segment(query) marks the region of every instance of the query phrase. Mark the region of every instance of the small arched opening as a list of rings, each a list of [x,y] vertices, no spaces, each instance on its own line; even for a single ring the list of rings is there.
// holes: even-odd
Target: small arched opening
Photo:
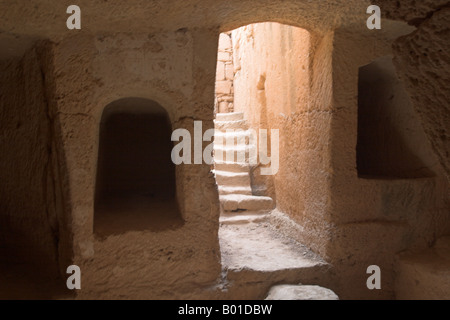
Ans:
[[[403,84],[398,77],[391,56],[384,56],[359,69],[358,88],[358,132],[357,155],[357,168],[359,177],[367,179],[409,179],[431,177],[435,175],[431,169],[435,161],[429,152],[427,140],[414,111],[410,100]]]
[[[171,141],[171,125],[169,117],[165,109],[155,101],[139,98],[123,98],[115,101],[107,105],[104,109],[100,125],[99,146],[96,185],[94,230],[97,235],[105,235],[122,233],[128,231],[158,231],[175,228],[183,224],[176,199],[176,189],[175,166],[171,160],[171,150],[173,145]]]

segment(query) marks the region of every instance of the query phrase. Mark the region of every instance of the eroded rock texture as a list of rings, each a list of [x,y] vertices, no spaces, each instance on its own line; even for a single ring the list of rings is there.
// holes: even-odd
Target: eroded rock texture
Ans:
[[[397,40],[394,44],[395,61],[400,75],[407,85],[416,110],[420,114],[424,128],[435,151],[450,180],[450,105],[448,101],[450,92],[448,84],[450,80],[450,54],[448,48],[450,36],[450,3],[446,1],[385,1],[381,1],[384,9],[389,17],[404,20],[417,27],[416,31]]]
[[[82,267],[83,287],[77,297],[89,299],[108,298],[263,298],[274,283],[317,284],[331,289],[343,299],[396,298],[396,255],[403,251],[432,248],[436,240],[450,233],[449,187],[450,171],[449,41],[450,10],[448,1],[378,0],[383,14],[382,30],[366,29],[368,1],[253,0],[125,1],[78,0],[82,13],[82,30],[67,30],[65,2],[46,0],[33,2],[0,0],[0,228],[1,249],[26,257],[23,266],[29,271],[39,264],[53,276],[64,275],[69,263]],[[325,260],[318,268],[302,268],[292,273],[278,270],[268,274],[246,269],[222,270],[219,236],[220,204],[215,176],[209,164],[185,165],[175,167],[175,187],[181,222],[173,228],[148,228],[136,221],[140,228],[106,235],[95,232],[95,194],[97,179],[100,123],[106,106],[125,98],[141,98],[157,102],[166,111],[169,129],[182,128],[194,133],[194,121],[202,121],[204,130],[214,127],[215,84],[217,65],[221,71],[221,89],[225,102],[219,109],[241,111],[253,129],[280,129],[280,168],[277,176],[265,178],[253,174],[252,193],[271,195],[281,213],[272,212],[268,223],[281,233],[305,245]],[[383,270],[383,291],[369,291],[366,286],[366,267],[376,264]],[[6,254],[1,256],[0,281],[16,268],[16,261]],[[225,57],[217,57],[220,32],[232,32]],[[302,29],[293,30],[278,24],[233,29],[261,22],[281,23]],[[366,168],[358,168],[358,152],[366,152]],[[372,99],[373,87],[384,94],[377,100]],[[361,101],[369,112],[359,119]],[[437,293],[432,282],[420,284]],[[386,132],[399,138],[393,143]],[[382,85],[372,75],[381,74]],[[367,139],[357,139],[366,129]],[[35,293],[49,292],[37,286]],[[127,132],[118,133],[119,138],[126,138]],[[236,53],[231,64],[230,49]]]

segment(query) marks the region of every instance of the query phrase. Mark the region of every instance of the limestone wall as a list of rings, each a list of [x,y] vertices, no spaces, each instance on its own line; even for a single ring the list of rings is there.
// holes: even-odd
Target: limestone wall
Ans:
[[[0,167],[0,220],[1,236],[7,248],[24,248],[24,257],[35,257],[51,271],[76,263],[82,268],[82,298],[188,298],[211,297],[209,290],[220,277],[218,232],[219,203],[213,175],[207,165],[179,166],[176,172],[178,201],[185,221],[182,228],[163,232],[129,232],[104,239],[95,238],[93,232],[94,198],[99,129],[103,108],[111,102],[127,97],[140,97],[154,100],[167,109],[173,128],[192,128],[193,120],[203,120],[204,129],[213,128],[214,92],[219,33],[251,23],[271,20],[309,29],[289,32],[284,26],[270,25],[262,37],[249,27],[233,34],[235,82],[249,79],[247,94],[235,92],[234,111],[244,111],[252,126],[281,129],[280,171],[276,177],[255,182],[268,185],[266,192],[275,196],[279,207],[298,223],[301,231],[294,236],[323,256],[330,264],[326,285],[344,299],[396,298],[394,258],[398,252],[431,248],[436,239],[450,232],[448,177],[449,173],[448,34],[448,1],[379,0],[383,13],[382,30],[368,30],[365,24],[368,1],[314,1],[300,0],[272,1],[213,0],[179,2],[169,5],[162,1],[145,2],[138,0],[113,3],[96,0],[80,0],[83,16],[82,31],[70,31],[65,27],[66,3],[45,0],[35,6],[9,1],[0,2],[0,52],[2,72],[0,76],[0,145],[2,152]],[[398,111],[408,119],[398,127],[406,145],[421,147],[411,151],[433,174],[412,179],[366,179],[357,173],[358,114],[358,77],[360,68],[386,56],[393,56],[397,74],[409,95],[414,112],[405,104]],[[382,269],[382,291],[369,291],[366,286],[366,268],[374,263]],[[49,39],[44,46],[29,50],[36,39]],[[237,62],[236,58],[253,62],[251,68]],[[258,49],[254,55],[249,51],[252,46]],[[263,47],[263,40],[271,44]]]
[[[437,155],[450,181],[450,134],[449,130],[450,114],[450,109],[448,101],[448,84],[450,79],[447,71],[450,66],[450,58],[446,47],[448,43],[445,39],[450,35],[448,27],[450,23],[450,9],[448,5],[444,9],[435,12],[430,19],[420,25],[416,33],[408,35],[397,40],[394,46],[395,62],[400,70],[400,75],[404,80],[410,93],[415,109],[420,115],[426,133],[434,151]]]
[[[173,129],[180,127],[193,131],[193,118],[203,120],[204,131],[213,126],[214,76],[217,38],[215,34],[204,32],[191,33],[185,30],[161,35],[135,34],[101,35],[94,37],[86,35],[68,38],[52,47],[54,76],[57,80],[52,96],[56,111],[56,119],[61,131],[58,139],[67,160],[67,175],[63,177],[63,188],[69,191],[66,214],[73,227],[73,262],[81,267],[85,284],[80,296],[86,298],[97,297],[98,292],[107,290],[106,297],[119,297],[125,293],[130,297],[150,298],[173,297],[194,294],[188,284],[209,285],[216,280],[220,272],[218,238],[218,197],[213,176],[208,165],[177,166],[176,170],[177,196],[181,212],[185,221],[182,228],[163,232],[130,232],[97,240],[93,233],[94,197],[99,130],[102,113],[105,106],[118,99],[128,97],[139,97],[155,100],[168,111]],[[177,292],[173,294],[171,283],[177,283]],[[141,288],[130,295],[129,288]],[[145,289],[150,283],[152,290]]]
[[[2,62],[0,80],[0,148],[2,154],[0,164],[0,253],[3,260],[28,266],[30,276],[33,272],[40,273],[43,278],[51,274],[51,278],[57,278],[59,271],[59,262],[71,253],[65,242],[68,232],[62,215],[61,198],[58,175],[59,168],[55,164],[55,156],[54,131],[47,96],[45,81],[48,65],[43,57],[45,45],[41,43],[36,47],[27,51],[22,58]]]
[[[333,175],[331,189],[332,202],[330,209],[331,220],[335,227],[327,251],[334,262],[341,277],[341,287],[344,292],[351,292],[360,297],[372,298],[376,296],[383,298],[395,298],[394,285],[394,262],[395,254],[409,248],[427,247],[438,237],[449,232],[449,221],[448,184],[430,146],[426,141],[420,121],[406,97],[401,105],[391,105],[391,114],[381,120],[384,126],[396,118],[395,127],[405,144],[411,146],[410,153],[399,147],[395,150],[406,163],[413,157],[420,160],[433,175],[408,179],[378,176],[373,179],[358,176],[356,163],[358,115],[358,79],[360,68],[387,55],[392,55],[391,41],[402,34],[411,32],[410,28],[398,23],[385,21],[383,33],[369,37],[359,36],[349,30],[336,30],[335,35],[333,61],[333,98],[335,111],[332,122],[332,165]],[[369,292],[362,281],[367,276],[360,273],[360,269],[373,264],[380,266],[383,271],[384,290]],[[392,84],[392,101],[403,94]],[[382,157],[386,160],[395,155],[395,151],[384,151]],[[394,114],[399,112],[403,113],[401,122]],[[354,279],[359,285],[345,281],[344,279]],[[383,134],[389,134],[388,130],[382,130]],[[377,102],[373,99],[374,108]],[[373,117],[372,122],[378,121]],[[352,48],[351,55],[348,48]]]
[[[230,33],[221,33],[219,39],[217,63],[216,78],[216,98],[215,105],[216,112],[225,113],[234,111],[234,78],[233,55],[232,41]]]
[[[337,290],[343,298],[349,294],[364,298],[394,298],[394,266],[396,253],[407,249],[425,247],[437,236],[444,235],[449,229],[448,185],[443,176],[442,168],[434,155],[402,82],[393,68],[390,41],[413,29],[401,23],[385,22],[386,31],[368,37],[346,29],[318,37],[304,30],[276,24],[252,25],[232,31],[235,59],[235,110],[244,112],[253,128],[280,128],[280,171],[273,179],[272,188],[268,192],[276,195],[278,209],[292,217],[299,225],[297,234],[292,235],[319,253],[335,266]],[[374,264],[382,267],[384,291],[369,291],[365,285],[366,274],[360,271]],[[370,178],[357,169],[357,150],[358,140],[360,152],[383,169]],[[358,91],[359,76],[364,77],[365,68],[371,61],[386,61],[377,73],[373,71],[366,91]],[[358,136],[358,111],[358,102],[366,104],[373,115],[359,123],[362,127]],[[361,136],[365,132],[374,135],[373,142]],[[386,109],[385,114],[378,110],[379,105]],[[399,175],[389,176],[389,172]]]

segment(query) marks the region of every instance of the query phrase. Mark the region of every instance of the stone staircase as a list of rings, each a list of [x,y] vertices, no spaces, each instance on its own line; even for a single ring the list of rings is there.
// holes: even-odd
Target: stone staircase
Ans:
[[[252,195],[249,158],[251,156],[256,155],[256,147],[249,138],[248,124],[244,118],[243,113],[217,113],[215,123],[215,142],[214,146],[215,162],[215,174],[218,187],[221,206],[224,213],[239,212],[257,213],[261,214],[266,213],[272,210],[274,206],[272,198],[268,197]],[[238,152],[241,152],[241,157],[236,156]],[[231,162],[228,154],[233,156]]]
[[[316,285],[323,286],[330,282],[329,265],[305,246],[282,234],[279,229],[271,224],[277,215],[272,198],[253,195],[250,175],[251,169],[255,164],[257,148],[255,139],[251,139],[248,125],[242,113],[218,113],[215,121],[214,168],[221,208],[219,235],[222,271],[221,299],[253,300],[266,298],[275,300],[292,299],[300,300],[313,299],[338,299],[332,291]],[[278,284],[294,284],[279,287]],[[237,156],[238,150],[242,155]]]

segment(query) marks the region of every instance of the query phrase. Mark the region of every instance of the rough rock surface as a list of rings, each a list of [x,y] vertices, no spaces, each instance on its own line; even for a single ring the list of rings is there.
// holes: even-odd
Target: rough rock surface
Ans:
[[[450,300],[450,237],[439,238],[432,248],[416,252],[406,252],[399,255],[396,267],[396,298],[404,300],[414,299],[427,300]]]
[[[105,106],[121,98],[137,97],[155,100],[167,111],[172,129],[184,128],[193,133],[193,120],[203,120],[203,131],[214,126],[214,94],[219,34],[252,23],[267,21],[283,23],[306,29],[292,33],[285,27],[275,27],[264,36],[255,34],[258,28],[250,27],[240,35],[241,64],[233,63],[253,91],[250,108],[255,109],[252,125],[281,129],[279,176],[258,181],[257,167],[253,175],[257,184],[268,185],[265,191],[296,225],[282,219],[269,221],[323,257],[333,267],[318,276],[309,273],[310,283],[332,288],[342,298],[387,299],[396,297],[396,254],[407,249],[429,249],[439,237],[450,234],[449,186],[450,166],[448,85],[449,81],[449,14],[447,1],[379,0],[384,16],[381,30],[368,30],[366,26],[368,0],[330,1],[291,0],[280,1],[266,0],[113,1],[81,0],[77,3],[82,9],[82,30],[68,30],[65,25],[67,3],[58,1],[28,1],[0,0],[0,56],[2,71],[0,78],[0,142],[2,154],[0,165],[0,236],[13,251],[26,253],[33,251],[37,258],[27,254],[27,267],[38,262],[54,276],[60,271],[64,277],[67,264],[78,264],[82,269],[84,280],[80,298],[206,298],[221,296],[213,289],[222,276],[219,242],[219,193],[210,165],[177,166],[176,171],[177,200],[183,220],[181,228],[161,232],[131,231],[104,238],[96,236],[93,230],[99,123]],[[415,111],[406,110],[408,126],[395,125],[414,153],[420,145],[423,163],[437,163],[430,168],[433,174],[422,178],[396,179],[379,176],[368,178],[359,176],[356,164],[358,133],[358,77],[360,68],[386,56],[393,56],[397,74],[405,85]],[[374,263],[383,269],[383,291],[367,291],[365,269]],[[257,283],[267,274],[254,275],[242,271],[228,274],[253,288],[252,296],[259,297],[268,291]],[[258,48],[260,65],[254,69],[243,62],[249,59],[251,46]],[[407,273],[413,281],[420,281],[419,273]],[[309,47],[289,47],[289,36],[293,42]],[[430,147],[419,138],[425,131]],[[268,46],[262,43],[272,39],[280,39]],[[10,271],[16,264],[4,260]],[[411,291],[411,296],[419,297],[420,293]]]
[[[271,288],[265,300],[339,300],[338,296],[331,290],[329,289],[318,286],[294,285],[279,285]]]
[[[448,102],[450,59],[448,47],[448,40],[450,36],[450,3],[446,0],[429,0],[425,1],[403,0],[398,1],[380,0],[380,4],[387,16],[392,19],[403,20],[417,27],[416,31],[397,40],[394,44],[395,61],[400,75],[407,85],[416,110],[420,114],[423,126],[433,147],[434,151],[438,156],[442,165],[446,171],[448,180],[450,180],[450,133],[449,129],[450,115],[450,107]]]
[[[434,151],[438,156],[450,182],[450,114],[449,93],[450,73],[450,53],[447,47],[450,36],[450,5],[449,7],[436,12],[428,19],[421,23],[416,32],[401,38],[395,42],[394,47],[395,59],[401,76],[406,83],[414,105],[422,120],[422,124]]]

